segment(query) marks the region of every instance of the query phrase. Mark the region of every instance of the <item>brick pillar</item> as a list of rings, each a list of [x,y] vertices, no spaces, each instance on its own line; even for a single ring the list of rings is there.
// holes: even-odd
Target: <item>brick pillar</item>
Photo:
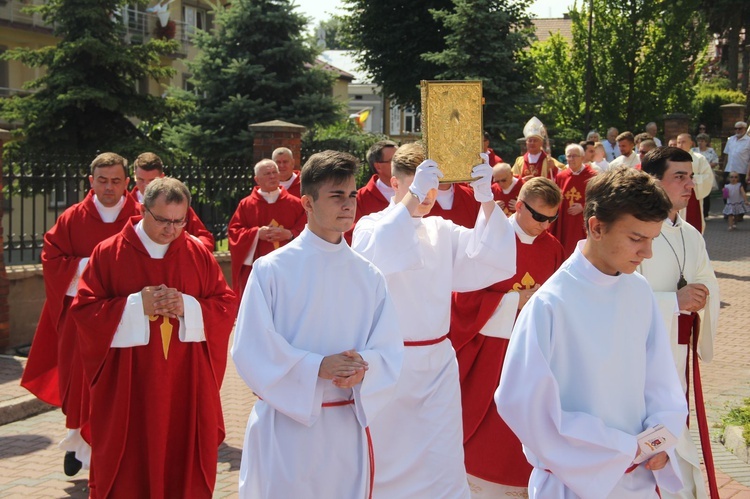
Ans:
[[[0,244],[0,352],[2,352],[10,346],[10,325],[8,297],[9,293],[9,282],[4,262],[4,251],[2,251],[2,244]],[[2,243],[4,238],[3,227],[2,223],[4,202],[2,191],[2,166],[3,144],[10,140],[10,133],[6,130],[0,129],[0,243]]]
[[[304,126],[299,125],[277,120],[254,124],[249,125],[249,129],[253,136],[253,163],[256,163],[262,159],[266,158],[270,159],[274,150],[279,147],[285,147],[291,150],[294,156],[295,164],[295,169],[299,170],[301,167],[301,139],[302,133],[306,130]]]
[[[670,139],[675,139],[680,133],[690,133],[689,124],[689,116],[681,113],[675,113],[664,116],[664,136],[663,145],[667,145]]]

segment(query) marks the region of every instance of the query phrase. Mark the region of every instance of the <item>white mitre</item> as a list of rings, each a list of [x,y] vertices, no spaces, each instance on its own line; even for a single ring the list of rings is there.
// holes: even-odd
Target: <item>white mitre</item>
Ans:
[[[523,132],[525,138],[536,136],[544,140],[545,133],[545,129],[543,124],[538,118],[534,116],[528,121],[524,127]]]

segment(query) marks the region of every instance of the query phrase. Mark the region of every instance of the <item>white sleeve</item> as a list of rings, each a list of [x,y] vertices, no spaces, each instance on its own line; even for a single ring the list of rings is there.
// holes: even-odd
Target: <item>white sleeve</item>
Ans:
[[[112,341],[111,348],[131,348],[129,347],[148,345],[150,336],[149,331],[149,319],[144,313],[141,292],[129,295],[119,324]]]
[[[424,263],[417,233],[411,216],[403,204],[398,203],[377,217],[365,216],[358,221],[353,232],[352,248],[370,261],[386,276],[399,272],[424,268]]]
[[[318,375],[323,356],[319,354],[294,347],[276,331],[272,311],[274,303],[273,277],[266,267],[256,262],[243,295],[236,324],[231,354],[237,370],[245,382],[265,403],[294,420],[309,427],[315,423],[320,415],[324,386],[318,382]]]
[[[481,334],[485,336],[509,339],[511,335],[515,321],[521,294],[517,292],[508,292],[502,298],[499,305],[485,325],[479,332]]]
[[[678,343],[677,326],[678,317],[680,313],[677,298],[677,293],[672,291],[654,292],[658,311],[663,322],[666,331],[670,339],[670,345],[672,351],[676,351]]]
[[[79,261],[77,270],[66,292],[66,295],[73,297],[77,294],[78,283],[83,271],[89,260],[89,256],[81,259]]]
[[[197,299],[187,294],[183,294],[184,312],[184,317],[179,317],[179,339],[183,342],[199,342],[206,341],[202,311],[200,304]]]
[[[398,325],[396,310],[386,289],[384,277],[379,286],[378,297],[380,301],[376,310],[371,330],[364,350],[358,352],[368,364],[368,370],[362,382],[353,388],[355,402],[354,407],[359,422],[362,427],[367,427],[375,416],[386,406],[390,403],[396,391],[396,383],[400,375],[404,352],[403,340]]]
[[[515,233],[508,219],[496,204],[489,219],[485,218],[484,210],[480,208],[475,227],[470,229],[453,224],[452,238],[453,258],[452,290],[460,292],[472,291],[484,288],[514,275],[516,270],[516,238]]]
[[[256,231],[254,239],[252,244],[244,261],[243,260],[243,265],[251,266],[253,263],[256,250],[259,239],[259,231]]]
[[[701,319],[698,348],[698,352],[701,359],[706,362],[710,362],[713,357],[713,346],[718,327],[718,321],[720,309],[720,287],[707,252],[705,246],[705,241],[702,236],[695,238],[699,247],[698,252],[697,272],[695,282],[704,284],[709,289],[709,294],[704,309],[698,313]]]

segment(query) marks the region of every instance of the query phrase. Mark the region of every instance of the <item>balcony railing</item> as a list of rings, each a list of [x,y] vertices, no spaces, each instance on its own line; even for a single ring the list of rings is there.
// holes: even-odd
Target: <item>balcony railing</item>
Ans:
[[[8,23],[21,25],[48,30],[52,29],[50,25],[43,20],[41,15],[37,13],[31,14],[23,10],[34,5],[42,5],[44,2],[40,0],[28,0],[24,1],[18,0],[0,0],[0,21],[5,21]]]

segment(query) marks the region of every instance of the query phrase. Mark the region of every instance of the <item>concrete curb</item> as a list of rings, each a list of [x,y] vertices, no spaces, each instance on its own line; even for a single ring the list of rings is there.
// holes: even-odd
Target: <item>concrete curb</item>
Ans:
[[[720,440],[727,450],[746,463],[750,463],[750,448],[745,440],[743,436],[743,428],[739,426],[727,426]]]
[[[0,425],[4,425],[45,412],[56,409],[55,407],[40,400],[33,395],[30,394],[25,396],[12,399],[4,402],[0,402]]]

